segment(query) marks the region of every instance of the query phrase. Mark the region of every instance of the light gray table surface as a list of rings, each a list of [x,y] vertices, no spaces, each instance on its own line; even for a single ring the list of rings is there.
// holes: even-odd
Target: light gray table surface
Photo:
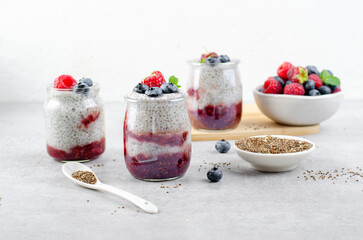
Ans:
[[[334,169],[363,167],[363,101],[344,101],[337,114],[322,124],[320,134],[305,136],[314,142],[318,147],[313,157],[304,161],[293,171],[282,173],[264,173],[253,170],[232,151],[226,154],[220,154],[215,151],[213,142],[193,142],[192,162],[187,174],[181,179],[163,183],[167,188],[161,188],[161,183],[139,181],[133,178],[126,169],[123,157],[122,124],[125,105],[121,103],[105,103],[106,110],[107,148],[102,157],[86,165],[102,165],[93,169],[102,181],[148,199],[159,207],[160,213],[152,215],[144,213],[125,200],[107,193],[85,189],[70,182],[61,172],[62,164],[53,160],[47,155],[45,147],[44,124],[42,103],[0,103],[0,239],[173,239],[354,239],[363,239],[363,180],[346,182],[342,179],[337,179],[334,184],[330,181],[306,181],[302,178],[304,170],[325,171],[334,171]],[[228,167],[222,168],[225,177],[218,183],[210,183],[205,176],[209,167],[208,163],[231,163]],[[177,188],[173,187],[182,184]]]

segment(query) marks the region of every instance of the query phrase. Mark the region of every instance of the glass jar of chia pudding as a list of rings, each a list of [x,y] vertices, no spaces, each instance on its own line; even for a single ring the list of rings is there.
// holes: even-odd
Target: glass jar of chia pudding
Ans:
[[[103,102],[99,95],[99,85],[94,83],[92,87],[86,86],[81,86],[78,90],[72,89],[60,89],[56,88],[52,85],[47,88],[47,98],[44,105],[45,115],[46,141],[48,154],[56,160],[64,162],[73,161],[84,162],[92,160],[100,156],[105,150],[105,131],[104,108]]]
[[[238,67],[239,62],[238,60],[234,60],[226,62],[219,62],[211,64],[206,62],[202,63],[197,60],[188,61],[190,68],[189,75],[189,79],[187,91],[188,95],[187,105],[192,125],[196,130],[226,130],[236,128],[241,119],[242,111],[242,84],[240,79],[240,75]]]
[[[148,97],[147,95],[133,92],[125,96],[127,106],[124,123],[124,153],[126,165],[129,171],[135,178],[148,181],[161,181],[177,179],[185,174],[189,166],[191,157],[191,127],[186,104],[186,94],[181,91],[175,93],[165,94],[159,97]]]

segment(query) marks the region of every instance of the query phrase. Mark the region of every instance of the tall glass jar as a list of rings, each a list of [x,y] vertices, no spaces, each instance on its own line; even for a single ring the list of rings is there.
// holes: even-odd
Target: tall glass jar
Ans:
[[[195,129],[202,130],[224,130],[236,128],[241,119],[242,111],[242,86],[240,78],[240,74],[238,68],[239,61],[237,60],[224,63],[214,63],[216,64],[203,63],[196,60],[192,61],[189,61],[189,69],[188,96],[187,105],[192,125]]]
[[[127,95],[125,98],[127,105],[124,122],[124,154],[126,165],[129,171],[135,178],[148,181],[160,181],[177,179],[185,174],[189,166],[191,157],[191,127],[186,105],[186,94],[182,92],[169,94],[165,94],[160,97],[155,98],[149,97],[144,94],[134,92]]]
[[[100,156],[105,151],[105,131],[104,106],[99,94],[99,85],[95,84],[86,91],[79,93],[72,91],[72,89],[57,89],[50,85],[47,89],[47,98],[44,105],[45,115],[46,142],[48,154],[56,160],[64,162],[71,161],[86,162],[94,159]]]

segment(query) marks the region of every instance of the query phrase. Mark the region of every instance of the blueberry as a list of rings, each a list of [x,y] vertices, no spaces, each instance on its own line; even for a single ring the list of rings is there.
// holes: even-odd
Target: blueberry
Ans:
[[[145,93],[149,88],[147,85],[140,83],[139,83],[134,87],[133,91],[141,94]]]
[[[221,170],[216,167],[214,167],[208,171],[207,176],[208,179],[213,182],[217,182],[220,181],[220,180],[223,176],[223,174]]]
[[[221,55],[220,54],[219,59],[221,63],[230,62],[230,58],[226,55]]]
[[[333,85],[327,84],[327,85],[331,90],[332,92],[336,90],[338,87],[337,85]]]
[[[173,83],[169,82],[168,83],[166,82],[162,84],[160,88],[161,88],[162,92],[166,94],[171,93],[175,93],[179,91],[178,87]]]
[[[282,78],[278,76],[274,76],[273,78],[278,81],[281,85],[283,88],[285,84],[285,83],[282,79]]]
[[[317,96],[321,95],[319,91],[317,89],[313,89],[309,91],[308,95],[311,96]]]
[[[85,94],[89,91],[89,87],[86,83],[80,82],[78,84],[74,86],[73,90],[77,93],[81,93]]]
[[[328,86],[324,85],[322,86],[318,89],[321,95],[330,94],[331,94],[332,91],[331,90]]]
[[[286,80],[285,86],[292,83],[292,81],[288,80],[287,82]]]
[[[318,69],[314,66],[308,65],[310,66],[306,66],[307,71],[308,69],[308,73],[309,75],[312,74],[316,74],[320,76],[320,73]]]
[[[145,91],[145,94],[150,97],[158,97],[162,95],[162,90],[158,87],[152,87]]]
[[[230,150],[231,146],[229,142],[223,139],[221,141],[217,141],[215,144],[215,148],[218,152],[222,153],[226,153]]]
[[[90,87],[93,86],[93,81],[89,78],[83,78],[78,81],[86,84]]]
[[[315,89],[315,81],[311,80],[309,80],[304,83],[305,92],[307,93],[311,90]]]
[[[219,61],[219,59],[214,57],[208,57],[206,60],[206,62],[210,64],[212,67],[216,65]]]

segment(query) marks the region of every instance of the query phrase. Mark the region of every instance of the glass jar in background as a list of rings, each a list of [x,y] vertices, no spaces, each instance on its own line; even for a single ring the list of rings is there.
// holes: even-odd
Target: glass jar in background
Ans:
[[[99,85],[95,84],[81,92],[76,92],[71,89],[57,89],[52,85],[47,88],[47,98],[44,105],[45,117],[46,142],[48,154],[56,160],[63,162],[72,161],[84,162],[92,160],[100,156],[105,150],[105,131],[104,108],[103,102],[99,95]]]
[[[190,121],[186,105],[186,94],[180,91],[179,93],[165,94],[160,97],[152,98],[145,95],[133,92],[127,95],[125,98],[127,105],[124,122],[124,153],[126,165],[129,171],[135,178],[148,181],[160,181],[177,179],[185,174],[189,166],[191,157],[191,130]]]
[[[188,97],[187,104],[192,126],[198,130],[224,130],[236,128],[241,119],[242,111],[242,86],[240,78],[240,74],[238,68],[239,60],[234,60],[229,62],[212,64],[208,63],[201,63],[197,60],[193,61],[189,61],[189,80],[187,88]]]

